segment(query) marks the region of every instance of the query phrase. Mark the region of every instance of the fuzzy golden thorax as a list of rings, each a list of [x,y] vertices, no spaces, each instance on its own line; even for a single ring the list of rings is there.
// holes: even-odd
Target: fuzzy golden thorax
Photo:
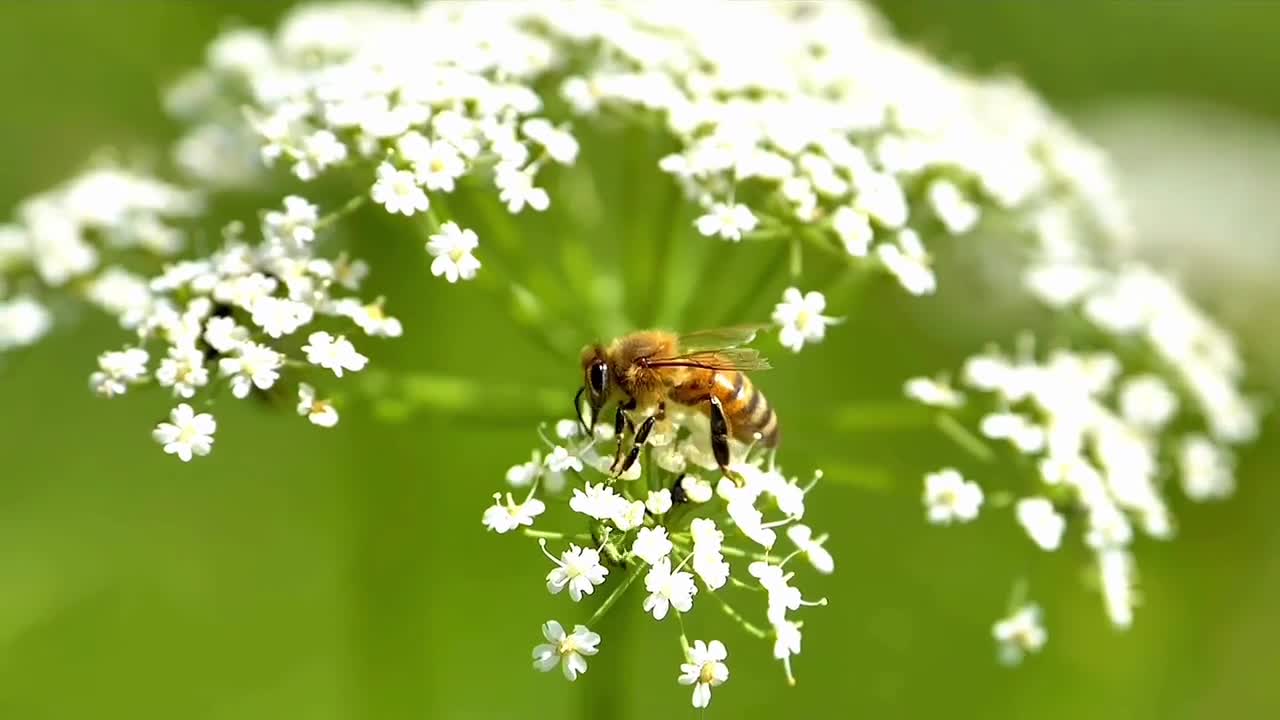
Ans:
[[[642,408],[649,408],[660,402],[670,384],[671,371],[649,367],[646,361],[656,358],[669,358],[680,354],[676,334],[662,331],[642,331],[629,334],[614,340],[608,347],[606,352],[612,376],[617,379],[617,389]]]
[[[651,407],[659,402],[670,383],[670,370],[663,371],[647,366],[646,361],[655,358],[673,357],[679,353],[677,337],[674,333],[659,331],[640,331],[616,338],[607,345],[594,344],[583,349],[580,359],[583,376],[583,385],[594,417],[598,417],[604,406],[614,401],[621,402],[635,401],[636,407]]]

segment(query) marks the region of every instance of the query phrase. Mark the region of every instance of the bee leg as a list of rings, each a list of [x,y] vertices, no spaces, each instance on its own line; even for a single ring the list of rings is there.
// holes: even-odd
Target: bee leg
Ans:
[[[689,501],[683,486],[683,481],[687,474],[681,473],[674,482],[670,490],[671,497],[673,505],[679,505]]]
[[[729,436],[728,425],[724,410],[719,398],[713,396],[709,399],[710,405],[709,420],[710,418],[711,445],[715,459],[722,473],[727,477],[734,478],[728,467],[730,457]]]
[[[619,477],[627,472],[636,461],[640,452],[657,420],[656,417],[651,415],[644,420],[639,427],[634,436],[633,444],[624,461],[620,468],[614,477]]]
[[[614,458],[610,468],[611,473],[617,467],[623,456],[622,452],[625,436],[624,429],[630,429],[634,433],[634,425],[625,412],[635,409],[636,405],[634,399],[624,403],[619,403],[616,410],[614,427],[616,440],[616,445]]]

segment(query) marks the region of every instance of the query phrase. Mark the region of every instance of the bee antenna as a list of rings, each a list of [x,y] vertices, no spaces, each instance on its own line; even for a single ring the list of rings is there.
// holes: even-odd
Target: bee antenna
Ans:
[[[586,423],[583,417],[581,405],[581,398],[586,389],[584,386],[579,389],[574,398],[575,417],[583,430],[585,438],[591,436],[591,429]]]

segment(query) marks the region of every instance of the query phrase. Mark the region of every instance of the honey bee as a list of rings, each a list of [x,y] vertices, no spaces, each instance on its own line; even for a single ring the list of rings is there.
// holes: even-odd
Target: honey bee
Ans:
[[[594,426],[601,411],[611,402],[617,402],[614,426],[617,443],[613,466],[615,477],[624,474],[634,463],[656,422],[665,418],[669,404],[690,409],[708,416],[713,455],[723,474],[729,476],[730,438],[770,448],[776,447],[780,438],[778,417],[761,391],[756,388],[745,372],[770,369],[769,363],[754,349],[739,347],[753,340],[759,326],[742,326],[680,334],[656,330],[633,332],[607,343],[587,346],[580,357],[584,384],[574,399],[579,422],[583,422],[580,402],[585,392],[590,410],[590,428]],[[622,456],[624,429],[632,432],[633,444],[626,456]],[[629,414],[636,413],[644,418],[636,427]]]

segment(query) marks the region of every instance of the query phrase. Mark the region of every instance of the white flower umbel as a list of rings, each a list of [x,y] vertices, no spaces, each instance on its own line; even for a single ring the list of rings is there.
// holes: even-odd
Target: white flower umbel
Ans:
[[[162,445],[165,453],[175,455],[184,462],[188,462],[195,456],[208,455],[212,448],[216,423],[212,415],[205,413],[195,413],[191,406],[182,402],[170,413],[169,421],[158,424],[153,432],[153,438]]]
[[[382,301],[368,302],[347,294],[358,287],[368,268],[343,254],[332,260],[315,255],[316,234],[336,215],[315,218],[314,205],[292,196],[281,213],[264,215],[261,241],[250,245],[242,236],[246,226],[236,223],[226,226],[224,246],[206,257],[168,265],[139,291],[137,279],[113,268],[103,273],[95,284],[97,295],[116,287],[120,297],[95,299],[102,308],[121,313],[120,322],[134,332],[133,348],[104,353],[89,381],[93,391],[110,398],[146,381],[148,375],[183,399],[211,398],[225,389],[235,398],[276,393],[284,373],[297,374],[298,412],[319,427],[334,427],[339,415],[330,400],[318,398],[309,381],[315,372],[299,356],[299,342],[287,337],[320,320],[348,328],[358,326],[371,336],[394,337],[400,335],[399,323],[382,312]],[[300,348],[305,360],[338,376],[364,369],[368,362],[343,335],[315,329]],[[163,441],[172,453],[188,456],[208,453],[212,439],[198,440],[199,432],[191,442]],[[152,369],[147,366],[153,358],[159,361]]]
[[[554,620],[549,620],[543,626],[542,631],[547,643],[538,645],[533,649],[533,667],[546,673],[560,664],[564,676],[570,681],[574,681],[579,674],[587,672],[587,664],[585,658],[596,654],[602,638],[582,625],[576,625],[572,634],[566,634],[562,626]]]
[[[777,304],[772,316],[772,321],[780,327],[779,343],[795,352],[800,351],[806,343],[818,343],[824,338],[826,327],[839,322],[837,318],[829,317],[822,314],[826,306],[826,299],[822,293],[814,291],[802,294],[798,288],[790,287],[784,291],[782,302]]]
[[[485,4],[407,8],[395,4],[303,5],[288,15],[275,35],[255,34],[253,60],[225,64],[212,52],[206,67],[185,77],[171,92],[169,107],[191,126],[181,156],[224,168],[229,158],[259,156],[266,164],[283,164],[303,183],[334,172],[358,173],[374,201],[392,213],[411,215],[433,209],[428,193],[491,192],[510,214],[550,207],[553,185],[541,182],[547,165],[574,165],[589,147],[578,142],[583,125],[643,127],[674,149],[657,164],[699,209],[692,222],[701,234],[735,242],[756,231],[769,242],[788,242],[790,228],[809,226],[814,247],[858,259],[873,253],[914,294],[932,291],[924,232],[964,234],[986,215],[1012,216],[1034,236],[1043,231],[1030,219],[1045,208],[1059,209],[1071,228],[1098,228],[1107,240],[1128,230],[1097,151],[1076,136],[1021,85],[1004,77],[986,80],[947,69],[889,35],[887,24],[861,3],[817,3],[796,14],[789,3],[705,3],[690,7],[623,1],[582,7],[540,2],[498,12]],[[211,167],[199,175],[210,178],[243,176]],[[733,43],[708,41],[733,26]],[[215,46],[246,34],[232,29]]]
[[[977,456],[990,461],[1006,450],[1014,461],[1013,479],[1029,485],[999,496],[1013,506],[1016,521],[1039,548],[1051,552],[1062,546],[1068,516],[1076,517],[1085,543],[1095,554],[1107,615],[1121,630],[1133,624],[1133,579],[1137,574],[1137,555],[1131,547],[1139,534],[1167,542],[1175,535],[1167,478],[1176,478],[1192,501],[1229,496],[1236,484],[1232,448],[1251,439],[1257,431],[1258,411],[1239,388],[1242,364],[1230,339],[1168,281],[1147,268],[1128,268],[1117,273],[1095,268],[1089,287],[1061,306],[1057,294],[1042,298],[1060,312],[1078,312],[1100,331],[1099,348],[1086,350],[1058,348],[1040,357],[1030,336],[1013,357],[992,349],[966,361],[960,377],[967,390],[963,405],[942,402],[934,388],[918,386],[908,395],[939,410],[951,435]],[[1123,354],[1110,352],[1112,345],[1123,348]]]
[[[729,679],[729,668],[724,662],[727,658],[727,650],[720,640],[712,640],[709,644],[697,639],[687,651],[687,661],[680,666],[681,673],[678,680],[681,685],[693,685],[692,704],[695,708],[706,708],[711,700],[712,688],[721,685]]]
[[[1040,652],[1047,640],[1047,633],[1042,623],[1040,609],[1037,605],[1029,604],[1016,609],[1011,615],[997,622],[993,627],[993,635],[997,643],[999,660],[1006,665],[1016,665],[1022,662],[1025,655]]]
[[[836,564],[824,546],[827,536],[797,522],[804,514],[805,498],[822,474],[806,485],[781,472],[771,451],[731,441],[731,478],[722,477],[707,447],[705,420],[690,413],[671,412],[663,422],[663,444],[639,452],[641,471],[632,479],[614,477],[609,471],[619,438],[612,433],[612,418],[584,433],[577,420],[550,422],[539,433],[544,444],[526,461],[508,470],[508,483],[525,489],[525,499],[497,493],[482,518],[485,527],[499,535],[535,538],[554,567],[546,576],[546,588],[555,596],[567,591],[571,602],[596,605],[585,625],[593,628],[607,612],[636,612],[679,632],[682,648],[690,647],[684,630],[697,619],[694,603],[721,608],[747,635],[766,644],[765,650],[781,661],[788,683],[793,682],[792,665],[800,649],[801,612],[827,603],[825,599],[809,600],[802,595],[799,575],[811,565],[819,573],[833,573]],[[709,702],[711,688],[725,680],[724,657],[705,644],[697,661],[686,656],[685,663],[698,665],[691,681],[699,703]],[[645,591],[634,607],[619,607],[631,584],[643,579]],[[796,550],[774,555],[776,535],[785,533]],[[544,517],[561,517],[569,522],[569,530],[561,532],[540,521]],[[658,451],[678,453],[681,462],[652,462]],[[540,654],[543,669],[553,667],[560,655]],[[562,491],[547,484],[552,472],[569,486]],[[737,607],[754,603],[758,621]],[[624,429],[622,455],[634,434]],[[555,513],[552,505],[568,506],[569,513]]]

